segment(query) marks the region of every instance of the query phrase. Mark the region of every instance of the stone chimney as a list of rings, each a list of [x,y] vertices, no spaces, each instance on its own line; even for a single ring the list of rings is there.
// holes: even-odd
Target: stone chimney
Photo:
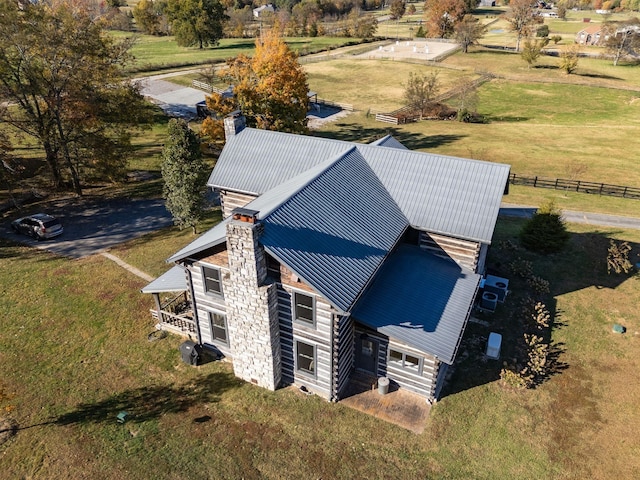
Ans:
[[[264,228],[257,220],[257,212],[247,209],[235,209],[232,213],[232,219],[227,225],[227,249],[230,274],[223,280],[230,340],[233,351],[233,364],[235,376],[273,391],[279,386],[282,374],[279,324],[277,302],[277,288],[274,283],[266,284],[267,272],[266,253],[258,240]]]
[[[244,116],[240,110],[236,110],[224,118],[224,127],[225,139],[229,139],[230,137],[239,133],[245,128],[246,124],[246,120]]]

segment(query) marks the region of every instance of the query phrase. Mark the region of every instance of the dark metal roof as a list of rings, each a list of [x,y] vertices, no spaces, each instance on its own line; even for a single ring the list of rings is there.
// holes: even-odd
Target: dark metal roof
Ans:
[[[404,344],[435,356],[444,363],[451,364],[454,360],[459,342],[464,330],[469,309],[472,304],[481,277],[449,260],[445,260],[423,251],[418,246],[400,245],[388,259],[375,280],[351,311],[354,319]]]
[[[377,144],[367,145],[249,128],[245,129],[229,139],[209,179],[208,186],[260,195],[322,163],[356,147],[409,221],[416,228],[461,238],[490,243],[509,172],[509,165],[411,151],[401,148],[386,148]],[[377,143],[393,143],[390,136]]]
[[[151,282],[140,291],[143,293],[155,293],[170,292],[187,291],[187,283],[185,271],[181,266],[176,265],[162,275]]]
[[[340,310],[347,311],[362,292],[408,225],[404,216],[357,149],[353,148],[349,152],[334,161],[262,220],[264,231],[260,241],[270,253],[298,275]],[[255,201],[247,207],[255,208]]]

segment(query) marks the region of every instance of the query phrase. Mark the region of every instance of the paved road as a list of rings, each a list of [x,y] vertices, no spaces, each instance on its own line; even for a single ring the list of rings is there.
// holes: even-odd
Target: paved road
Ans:
[[[640,218],[594,213],[566,210],[562,210],[563,216],[567,222],[604,226],[630,229],[640,229]],[[522,206],[503,203],[500,211],[500,215],[521,217],[522,218],[530,218],[535,212],[537,207]]]
[[[188,87],[181,86],[166,80],[172,76],[181,75],[189,72],[186,71],[169,74],[165,74],[142,78],[137,80],[140,83],[142,95],[150,99],[155,103],[169,116],[175,117],[192,118],[196,117],[196,104],[206,99],[206,94],[204,91]]]
[[[51,240],[37,241],[26,236],[16,234],[11,230],[9,220],[0,224],[0,236],[71,258],[80,258],[102,252],[111,247],[172,224],[172,219],[165,207],[162,199],[105,200],[87,200],[83,198],[52,202],[46,206],[45,211],[61,219],[65,231],[61,236]]]

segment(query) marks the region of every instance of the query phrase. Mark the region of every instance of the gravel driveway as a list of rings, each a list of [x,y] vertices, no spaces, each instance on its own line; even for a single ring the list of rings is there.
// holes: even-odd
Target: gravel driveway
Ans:
[[[163,199],[97,200],[82,198],[50,202],[42,211],[58,217],[64,226],[64,233],[55,239],[40,241],[12,232],[9,220],[0,224],[0,236],[67,257],[80,258],[98,253],[147,233],[172,225],[171,215],[166,210]]]

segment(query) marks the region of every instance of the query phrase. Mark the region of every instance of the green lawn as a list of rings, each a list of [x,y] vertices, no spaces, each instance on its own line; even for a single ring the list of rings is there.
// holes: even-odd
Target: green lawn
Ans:
[[[327,124],[315,134],[347,140],[368,142],[390,133],[412,149],[511,164],[513,173],[558,178],[569,178],[640,187],[640,174],[634,166],[632,152],[640,150],[640,76],[638,67],[627,66],[613,67],[609,61],[596,59],[580,59],[578,74],[567,76],[557,69],[557,58],[543,57],[536,68],[528,69],[519,55],[480,50],[467,54],[459,53],[446,59],[439,67],[387,61],[344,59],[306,65],[311,89],[332,100],[354,104],[357,111],[335,122]],[[462,76],[473,80],[481,71],[497,77],[478,88],[478,111],[487,118],[488,124],[470,124],[451,121],[427,121],[399,126],[377,122],[367,112],[390,111],[406,104],[403,85],[411,72],[426,73],[438,70],[443,92]],[[562,207],[575,209],[600,210],[614,208],[611,212],[637,216],[636,201],[602,200],[592,196],[581,196],[584,200],[569,199],[570,195],[556,192]],[[540,198],[550,193],[532,189],[523,189],[529,192],[518,197],[527,204],[538,204]]]
[[[499,363],[477,362],[488,330],[507,332],[524,287],[512,274],[512,292],[486,327],[471,323],[462,348],[465,354],[453,377],[448,394],[433,408],[424,434],[417,435],[358,412],[286,389],[272,392],[236,380],[228,363],[211,363],[194,369],[180,362],[177,336],[149,343],[147,336],[153,329],[151,298],[138,292],[145,282],[100,256],[73,262],[1,240],[0,279],[2,317],[0,321],[0,390],[10,396],[0,406],[21,427],[16,436],[0,447],[0,468],[5,478],[57,478],[168,479],[184,476],[208,478],[326,478],[512,478],[632,478],[640,474],[640,461],[635,453],[640,425],[633,401],[640,393],[636,304],[640,298],[637,278],[607,277],[604,261],[608,236],[629,240],[637,253],[640,232],[570,226],[574,236],[566,253],[546,258],[516,251],[534,262],[535,271],[551,281],[556,318],[553,340],[563,348],[558,361],[569,366],[535,390],[523,392],[507,390],[496,381]],[[169,228],[111,251],[142,269],[155,273],[167,268],[163,258],[191,240],[190,234]],[[506,274],[501,240],[514,239],[522,221],[502,220],[498,225],[490,267]],[[623,323],[629,331],[625,336],[611,334],[611,322]],[[130,413],[124,426],[116,422],[117,413]],[[513,348],[505,343],[502,350],[507,357]]]
[[[179,47],[172,37],[154,36],[135,34],[136,41],[131,51],[136,60],[130,68],[130,72],[150,72],[194,66],[200,66],[215,63],[221,63],[240,54],[252,55],[255,45],[255,39],[221,39],[218,46],[200,49],[195,47]],[[358,41],[352,38],[334,37],[323,37],[305,38],[293,37],[286,39],[287,44],[301,55],[338,47]],[[131,34],[116,31],[113,35],[120,37],[130,36]]]

